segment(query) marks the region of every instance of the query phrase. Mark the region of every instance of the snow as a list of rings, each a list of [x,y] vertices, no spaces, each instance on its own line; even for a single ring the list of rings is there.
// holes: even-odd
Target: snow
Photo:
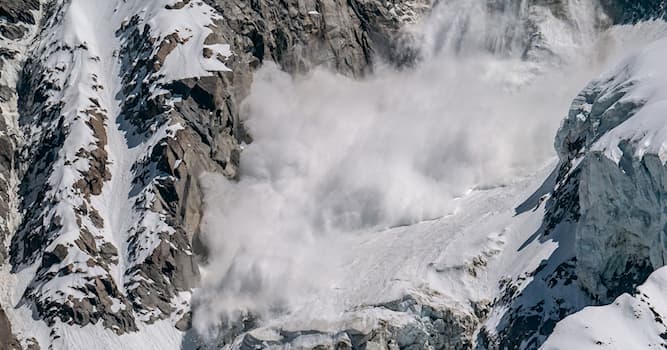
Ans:
[[[51,186],[46,199],[57,203],[43,218],[45,225],[59,217],[63,227],[46,250],[50,251],[60,244],[69,248],[63,265],[71,264],[76,272],[39,281],[34,280],[39,263],[39,259],[31,266],[23,266],[18,273],[10,273],[5,265],[1,274],[3,306],[16,304],[17,308],[5,308],[19,337],[24,341],[36,335],[42,348],[66,349],[88,349],[92,343],[98,348],[180,349],[183,333],[172,327],[176,320],[159,321],[152,325],[139,324],[140,332],[119,337],[99,324],[82,328],[59,324],[50,330],[43,322],[33,320],[29,304],[21,304],[23,293],[31,283],[39,299],[67,303],[69,297],[82,298],[88,291],[82,287],[94,276],[110,277],[124,294],[126,283],[136,281],[136,276],[127,276],[126,271],[136,264],[141,264],[160,242],[159,233],[173,233],[173,228],[166,224],[163,216],[149,210],[155,197],[150,184],[137,193],[130,196],[135,174],[134,165],[146,161],[153,147],[176,134],[183,126],[169,122],[156,127],[150,138],[137,145],[128,141],[132,137],[126,121],[119,117],[121,101],[115,99],[122,86],[118,53],[124,43],[115,33],[127,19],[136,14],[142,26],[148,26],[157,43],[172,33],[178,33],[182,41],[167,58],[157,75],[161,78],[153,83],[153,90],[159,93],[161,84],[184,78],[207,76],[219,71],[229,71],[222,61],[233,55],[228,44],[203,45],[218,17],[212,8],[200,1],[192,1],[181,9],[165,9],[176,1],[170,0],[147,1],[139,0],[74,0],[55,2],[56,7],[63,7],[49,21],[41,39],[32,50],[40,53],[47,78],[57,89],[48,90],[47,106],[61,105],[66,137],[48,181]],[[103,115],[111,180],[104,183],[101,195],[87,198],[74,189],[74,185],[90,167],[90,159],[80,157],[80,150],[92,151],[97,148],[97,140],[88,124],[90,117],[86,111],[92,109]],[[118,264],[110,264],[110,272],[98,266],[90,267],[86,264],[89,256],[74,244],[82,229],[79,225],[88,228],[98,244],[109,242],[119,249]],[[78,216],[75,210],[86,202],[97,211],[104,221],[104,228],[95,227],[88,216]],[[28,144],[38,143],[43,132],[56,126],[36,122],[26,135]],[[132,235],[140,235],[138,254],[129,257],[127,243]],[[2,75],[3,82],[13,86],[17,75],[8,68]],[[180,314],[188,304],[189,295],[174,298]],[[112,297],[112,309],[118,311],[126,306]],[[210,60],[202,56],[204,46],[215,54]],[[9,109],[8,117],[16,116],[15,107]],[[147,233],[140,233],[139,227],[146,227]],[[55,265],[50,268],[55,272],[62,266]]]
[[[667,154],[665,150],[667,146],[667,126],[664,122],[664,116],[667,112],[667,90],[664,86],[664,82],[667,78],[667,66],[663,63],[667,55],[667,39],[661,39],[643,49],[638,53],[627,58],[615,69],[607,73],[598,81],[606,81],[606,86],[610,91],[613,87],[624,86],[629,86],[624,97],[609,108],[611,109],[618,105],[626,103],[633,103],[640,106],[630,118],[605,134],[592,146],[592,150],[603,152],[605,156],[619,164],[623,152],[618,145],[623,141],[629,141],[634,149],[633,157],[641,159],[647,154],[658,155],[663,163],[667,162]]]
[[[296,255],[298,266],[308,266],[307,270],[293,269],[289,276],[279,275],[282,285],[272,285],[271,296],[280,295],[289,287],[290,313],[267,320],[257,332],[266,332],[272,329],[297,330],[306,329],[333,332],[343,329],[371,330],[381,319],[396,325],[404,324],[414,319],[409,315],[372,306],[399,299],[407,294],[423,299],[430,304],[472,313],[470,301],[492,300],[497,296],[499,280],[533,270],[557,247],[551,242],[535,243],[519,251],[527,236],[538,230],[542,221],[543,207],[517,215],[515,208],[534,192],[553,167],[553,163],[548,164],[541,171],[503,186],[481,190],[473,190],[457,201],[455,212],[442,218],[406,226],[377,231],[368,231],[331,236],[309,243],[306,255]],[[223,295],[216,295],[215,303],[206,305],[210,313],[230,305],[241,309],[245,306],[252,307],[263,295],[248,294],[248,300],[239,295]],[[481,257],[486,263],[471,273],[472,261]],[[299,247],[291,246],[290,250],[294,255]],[[304,284],[300,279],[310,279]]]
[[[551,168],[532,179],[534,173],[552,154],[552,136],[574,94],[588,81],[632,47],[653,39],[640,29],[624,37],[633,27],[601,33],[589,33],[596,25],[595,9],[588,2],[572,1],[570,11],[576,25],[551,16],[543,25],[553,30],[544,40],[555,52],[526,61],[511,56],[514,46],[524,44],[523,37],[512,30],[525,20],[522,14],[489,14],[483,2],[451,1],[426,24],[424,49],[429,53],[419,67],[403,75],[386,69],[363,81],[350,81],[317,69],[305,77],[292,78],[267,64],[256,73],[251,95],[245,101],[248,110],[245,122],[255,140],[243,150],[240,181],[234,183],[211,176],[204,181],[207,207],[201,235],[213,253],[204,276],[205,284],[195,295],[201,302],[195,312],[195,327],[204,333],[248,310],[261,317],[267,326],[311,329],[316,325],[326,326],[347,310],[397,299],[406,294],[423,296],[431,302],[470,312],[470,301],[492,300],[498,296],[498,281],[518,277],[535,269],[542,260],[570,258],[573,248],[559,246],[568,240],[529,241],[541,226],[542,207],[514,216],[514,208],[531,195]],[[500,309],[487,324],[493,330],[503,315]],[[528,13],[530,19],[540,18],[545,13]],[[502,30],[488,24],[500,20]],[[285,315],[272,311],[277,308],[287,310]],[[532,277],[526,277],[520,287],[527,285]]]
[[[606,73],[596,82],[603,92],[602,101],[619,90],[624,93],[622,98],[608,107],[607,111],[612,111],[620,105],[631,104],[635,106],[621,123],[605,133],[592,146],[590,150],[600,152],[623,169],[622,159],[628,156],[640,160],[648,155],[658,156],[664,167],[667,158],[667,125],[664,120],[667,113],[667,69],[664,63],[667,56],[667,39],[660,39],[627,58],[616,68]],[[662,348],[667,346],[667,328],[663,321],[667,314],[667,301],[664,297],[664,292],[667,287],[667,269],[663,267],[655,271],[634,295],[624,294],[608,305],[586,308],[559,322],[553,334],[544,345],[543,349],[641,349]],[[664,255],[661,251],[664,221],[660,216],[664,211],[661,205],[655,208],[642,208],[655,221],[653,225],[628,217],[628,232],[639,232],[637,240],[643,240],[643,244],[658,251],[650,251],[651,265],[660,267],[664,262]],[[590,186],[607,186],[620,193],[627,190],[627,185],[618,181],[610,184],[604,183]],[[637,170],[659,177],[666,169],[658,167],[646,166]],[[635,208],[650,202],[640,193],[632,204]],[[607,239],[602,235],[597,235],[578,245],[590,244],[595,239]],[[613,200],[620,201],[625,200],[624,196],[619,195]],[[620,147],[623,142],[629,142],[630,148]],[[593,259],[592,266],[603,264]],[[591,252],[585,257],[596,256],[597,252]],[[646,196],[655,196],[651,191],[646,191]],[[612,233],[615,227],[608,227]]]
[[[15,59],[2,58],[2,74],[0,74],[0,85],[11,88],[17,86],[24,61],[30,56],[27,51],[31,40],[36,34],[38,30],[37,26],[27,26],[25,36],[18,40],[10,40],[0,36],[0,47],[4,48],[16,54]],[[7,217],[0,218],[0,228],[11,233],[15,231],[21,219],[21,216],[18,209],[19,200],[18,196],[20,180],[17,177],[16,172],[12,169],[8,175],[0,174],[1,181],[5,181],[8,186],[6,204],[9,211]],[[7,130],[0,131],[0,137],[10,137],[14,143],[19,144],[22,142],[22,137],[18,123],[19,119],[18,106],[18,95],[14,93],[10,93],[8,101],[4,98],[0,98],[0,119]],[[32,11],[33,16],[37,22],[41,21],[43,15],[38,11]],[[11,237],[6,237],[4,243],[8,252]]]
[[[31,308],[27,305],[19,303],[22,291],[35,271],[24,270],[18,275],[10,273],[8,265],[4,265],[0,271],[0,300],[3,300],[3,305],[17,305],[16,308],[4,308],[8,315],[15,335],[20,339],[24,347],[34,338],[42,348],[63,349],[81,350],[88,349],[119,349],[182,350],[182,341],[184,334],[173,327],[173,320],[162,320],[150,325],[138,324],[139,332],[119,336],[111,330],[103,327],[101,323],[84,327],[67,325],[57,320],[56,325],[50,326],[43,322],[34,320]]]
[[[224,249],[204,272],[213,279],[199,292],[204,301],[197,325],[202,330],[221,320],[220,315],[285,303],[289,313],[269,314],[252,334],[275,338],[275,329],[336,331],[343,329],[371,330],[382,320],[398,326],[415,320],[412,316],[377,306],[408,294],[432,304],[472,313],[470,302],[496,299],[500,282],[535,270],[542,261],[555,255],[563,242],[529,240],[542,224],[544,200],[529,210],[517,210],[538,188],[556,164],[542,153],[516,158],[537,140],[526,136],[527,123],[535,120],[535,108],[556,107],[570,87],[587,77],[577,76],[561,86],[552,75],[541,80],[549,89],[545,94],[517,94],[553,66],[518,60],[483,59],[449,71],[437,60],[407,83],[390,74],[364,85],[385,94],[383,87],[390,87],[393,93],[373,100],[359,82],[346,82],[344,91],[333,88],[339,81],[319,71],[313,75],[322,80],[299,86],[314,91],[330,87],[328,101],[354,102],[360,96],[374,105],[342,111],[323,109],[319,100],[303,105],[306,114],[325,116],[297,125],[275,117],[276,125],[247,148],[249,179],[230,185],[208,177],[208,201],[226,212],[208,211],[209,230],[217,230],[233,221],[245,225],[223,236]],[[114,32],[135,13],[159,44],[166,36],[177,32],[181,40],[156,74],[162,77],[152,86],[155,94],[161,93],[160,85],[173,80],[211,75],[214,71],[229,71],[223,61],[233,55],[228,44],[203,44],[218,16],[204,2],[192,1],[181,10],[164,9],[174,0],[142,1],[73,0],[66,4],[65,18],[44,40],[45,65],[51,68],[49,79],[64,89],[50,92],[49,104],[64,102],[63,114],[69,132],[49,183],[54,187],[48,195],[59,203],[44,219],[48,222],[59,216],[63,221],[62,231],[48,249],[62,243],[70,248],[65,264],[72,264],[83,273],[53,279],[39,285],[40,297],[66,302],[67,296],[84,297],[76,287],[86,283],[82,277],[110,275],[124,294],[146,279],[139,275],[125,275],[132,266],[142,263],[160,243],[159,233],[173,233],[160,213],[140,210],[151,208],[156,197],[150,184],[132,196],[133,166],[146,160],[152,149],[184,127],[177,124],[154,125],[152,137],[135,146],[115,94],[121,89],[120,68],[115,55],[123,45]],[[667,273],[660,269],[639,289],[644,296],[623,296],[610,306],[584,309],[559,325],[545,349],[582,348],[585,344],[621,349],[660,344],[664,326],[657,324],[650,306],[665,316],[667,303],[660,294],[667,286]],[[66,349],[149,349],[180,349],[185,335],[173,328],[174,318],[147,325],[139,322],[140,332],[120,336],[98,324],[77,328],[57,322],[53,328],[32,319],[32,309],[19,303],[38,266],[37,262],[14,275],[5,265],[0,273],[0,300],[19,307],[6,310],[23,344],[34,335],[43,348]],[[635,157],[654,153],[667,162],[667,128],[660,119],[667,111],[667,91],[660,88],[666,79],[667,41],[659,41],[612,72],[613,83],[634,82],[625,99],[643,105],[636,115],[601,138],[593,147],[618,162],[621,140],[632,140],[636,146]],[[110,272],[85,265],[87,255],[72,244],[80,232],[73,209],[87,200],[71,189],[91,163],[77,156],[79,149],[93,150],[97,141],[86,123],[89,117],[81,111],[91,107],[91,97],[100,103],[99,111],[104,113],[111,177],[100,195],[89,200],[105,220],[105,228],[96,230],[88,218],[82,222],[101,241],[112,242],[122,254]],[[347,181],[363,182],[362,190],[375,186],[389,195],[383,201],[390,204],[389,220],[331,231],[329,221],[316,227],[322,230],[312,235],[299,234],[300,222],[284,220],[329,210],[334,213],[341,208],[289,195],[323,189],[347,206],[356,193],[343,191]],[[566,61],[591,39],[591,4],[575,0],[574,22],[581,33],[546,12],[531,13],[530,18],[541,23],[545,39]],[[472,51],[492,41],[494,49],[513,48],[515,38],[500,38],[481,21],[473,21],[484,35],[466,41]],[[440,76],[459,84],[454,99],[445,100],[438,80],[412,94],[395,86],[420,86]],[[468,134],[454,127],[454,119],[440,120],[443,110],[455,110],[466,127],[480,133]],[[337,173],[342,183],[302,182],[302,176],[315,173],[329,179]],[[179,313],[186,312],[192,296],[186,291],[172,300]],[[246,283],[259,271],[263,289],[248,292]],[[267,227],[293,234],[282,237],[254,235]],[[406,120],[417,109],[437,122],[423,125],[417,118]],[[300,336],[295,345],[322,343],[322,336]],[[259,78],[270,80],[270,89],[294,87],[273,76]],[[456,161],[466,157],[483,166],[468,172],[459,170],[469,165]],[[220,270],[237,272],[217,291]],[[373,130],[372,139],[346,139],[335,135],[359,135],[365,130]],[[341,221],[364,220],[361,211],[349,210]],[[497,326],[505,309],[495,311],[486,325]],[[135,255],[129,256],[127,241],[138,236]],[[49,51],[52,43],[66,44],[75,50]],[[327,124],[351,115],[363,116],[349,123]],[[281,104],[267,103],[262,94],[264,108],[280,112]],[[368,151],[369,157],[351,160],[347,154]],[[551,124],[536,123],[528,130],[550,130]],[[39,125],[31,134],[35,141],[48,125]],[[441,157],[427,157],[435,150],[454,150]],[[520,17],[501,23],[510,31]],[[577,65],[573,74],[583,74],[588,65]],[[398,174],[398,181],[390,181],[386,168]],[[630,336],[619,338],[625,329],[638,330]],[[114,311],[126,307],[113,298]],[[150,311],[138,317],[146,322],[153,315]],[[484,111],[484,118],[475,119],[472,112]],[[205,47],[213,53],[209,59],[201,54]],[[529,168],[516,171],[514,161]],[[470,2],[460,1],[455,3],[467,9]],[[470,83],[481,75],[483,84]],[[513,120],[516,113],[530,118]],[[586,113],[575,116],[585,123]],[[391,105],[389,99],[405,103]],[[416,153],[404,151],[414,146]],[[289,130],[278,128],[289,123]]]
[[[667,267],[655,271],[644,284],[639,287],[636,295],[623,294],[610,305],[586,308],[579,312],[566,318],[557,325],[555,331],[541,349],[550,350],[575,349],[612,349],[616,350],[635,349],[662,349],[666,344],[667,327],[662,321],[667,315],[667,299],[664,292],[667,288]]]
[[[223,62],[216,59],[217,53],[225,57],[231,56],[230,46],[226,44],[210,45],[204,46],[205,39],[212,31],[208,26],[213,26],[215,20],[220,20],[221,16],[212,8],[201,1],[192,1],[180,10],[164,10],[165,5],[174,3],[175,1],[161,0],[152,2],[135,1],[135,4],[143,8],[146,24],[150,26],[152,32],[157,37],[162,37],[172,33],[179,33],[180,39],[187,41],[178,46],[166,59],[160,72],[166,74],[163,83],[188,78],[209,76],[216,71],[231,71]],[[202,47],[211,48],[215,53],[211,59],[205,59],[202,54]],[[136,9],[129,9],[127,14],[142,13]],[[122,11],[127,9],[123,4]]]
[[[178,46],[168,57],[160,72],[163,82],[192,77],[210,75],[212,71],[229,70],[221,63],[205,62],[201,54],[204,41],[211,31],[208,27],[215,17],[211,8],[199,2],[192,2],[181,10],[168,10],[164,8],[172,1],[155,1],[147,3],[143,1],[75,1],[65,5],[63,25],[54,27],[58,30],[48,36],[51,42],[64,43],[71,47],[85,45],[86,49],[78,49],[71,53],[64,49],[48,55],[47,66],[66,67],[66,71],[54,70],[52,79],[61,83],[67,82],[61,95],[52,95],[53,103],[64,101],[66,106],[63,110],[69,130],[60,158],[55,165],[56,170],[50,180],[53,187],[52,194],[59,203],[55,210],[63,221],[64,229],[52,246],[75,240],[78,236],[79,228],[72,209],[82,203],[78,194],[72,192],[73,185],[88,168],[87,160],[76,157],[80,145],[92,151],[96,140],[87,124],[88,117],[79,111],[94,98],[101,104],[100,110],[107,116],[106,124],[108,143],[107,150],[111,167],[112,180],[104,186],[102,195],[92,198],[91,202],[108,224],[101,236],[113,243],[122,252],[126,252],[127,233],[137,224],[148,228],[150,233],[170,232],[174,231],[164,223],[158,213],[147,212],[138,219],[132,204],[139,199],[126,197],[130,191],[133,174],[132,166],[150,154],[149,150],[166,137],[172,137],[182,127],[167,124],[160,127],[146,143],[128,149],[127,131],[121,121],[115,120],[120,111],[115,95],[120,89],[120,68],[114,53],[121,47],[115,32],[126,18],[134,14],[141,14],[144,24],[150,26],[152,35],[159,38],[175,32],[189,34],[182,37],[186,42]],[[141,263],[159,243],[156,235],[147,238],[142,254],[134,258],[133,264]],[[118,286],[123,286],[123,276],[129,257],[121,257],[114,279]],[[213,50],[224,57],[231,56],[229,45],[212,45]],[[137,196],[145,199],[144,208],[150,208],[152,199],[150,193],[144,192]],[[99,93],[92,85],[100,85],[106,88]],[[191,63],[191,58],[199,57],[199,65]],[[93,225],[88,224],[89,229],[94,232]],[[74,167],[63,164],[72,162]],[[188,64],[181,63],[188,58]]]
[[[179,165],[183,162],[182,161],[181,159],[177,159],[174,164],[173,166],[173,170],[178,169]]]

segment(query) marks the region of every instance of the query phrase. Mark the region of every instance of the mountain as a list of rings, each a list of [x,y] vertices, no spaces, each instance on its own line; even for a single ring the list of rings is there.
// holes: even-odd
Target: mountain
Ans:
[[[663,122],[667,44],[663,1],[415,0],[0,0],[0,349],[493,349],[650,348],[667,345],[661,289],[664,282],[667,173]]]

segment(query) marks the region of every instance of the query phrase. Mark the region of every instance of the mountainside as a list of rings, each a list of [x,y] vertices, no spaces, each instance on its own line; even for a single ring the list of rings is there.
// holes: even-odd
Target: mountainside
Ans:
[[[577,99],[569,116],[556,139],[565,158],[574,165],[570,171],[583,173],[570,180],[577,188],[581,206],[575,236],[578,275],[581,284],[591,296],[610,305],[597,308],[587,308],[557,326],[555,334],[550,340],[546,348],[565,348],[576,342],[581,349],[597,344],[604,348],[645,348],[665,346],[664,303],[659,291],[664,284],[665,247],[664,238],[666,223],[663,195],[666,191],[665,164],[667,157],[665,142],[665,129],[663,121],[665,98],[663,57],[667,48],[667,41],[662,39],[626,60],[616,70],[589,85]],[[571,328],[567,332],[562,331],[579,322],[577,329],[590,329],[584,334]],[[600,197],[614,199],[604,202]],[[628,335],[620,336],[619,330]]]
[[[667,46],[664,1],[414,0],[0,0],[0,341],[0,349],[494,349],[649,348],[667,345],[663,320],[667,315],[660,294],[666,253],[667,133],[663,124]]]
[[[371,29],[378,47],[385,47],[398,27],[421,10],[417,3],[398,11],[370,2],[296,3],[276,8],[269,3],[248,5],[244,2],[158,1],[98,1],[3,1],[3,112],[5,132],[3,136],[3,197],[3,240],[9,252],[7,281],[16,280],[19,287],[6,291],[6,302],[50,326],[99,324],[119,334],[138,331],[141,323],[152,324],[164,318],[181,330],[189,329],[189,294],[199,279],[196,256],[198,228],[202,207],[198,176],[203,172],[216,172],[235,179],[241,143],[248,138],[238,117],[240,100],[248,93],[252,69],[266,59],[282,62],[288,70],[299,71],[311,64],[327,64],[349,74],[361,74],[368,69],[376,44],[369,37]],[[56,330],[39,342],[43,347],[65,341]],[[367,17],[382,18],[365,30],[361,27]],[[299,49],[320,57],[294,54]]]

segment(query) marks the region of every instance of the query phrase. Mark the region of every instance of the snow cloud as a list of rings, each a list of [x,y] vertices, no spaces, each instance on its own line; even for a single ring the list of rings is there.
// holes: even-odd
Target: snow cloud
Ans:
[[[582,59],[562,64],[528,61],[490,54],[484,50],[463,53],[446,50],[429,56],[417,69],[402,71],[379,67],[375,75],[362,80],[354,80],[320,69],[294,79],[271,64],[266,64],[256,73],[251,95],[245,101],[243,118],[255,140],[242,153],[240,182],[231,182],[215,175],[204,176],[207,209],[203,221],[203,238],[211,252],[204,276],[204,285],[195,296],[194,326],[203,333],[225,326],[249,313],[262,319],[292,311],[315,291],[335,288],[339,272],[346,264],[338,258],[345,246],[330,243],[346,235],[372,235],[386,228],[438,218],[456,212],[456,199],[472,190],[504,185],[537,169],[553,156],[553,136],[573,97],[602,65]],[[312,312],[342,312],[333,301],[320,300],[323,309]]]

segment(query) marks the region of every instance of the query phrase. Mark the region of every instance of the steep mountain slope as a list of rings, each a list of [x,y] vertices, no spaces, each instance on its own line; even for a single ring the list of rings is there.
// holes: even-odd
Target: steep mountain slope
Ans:
[[[665,251],[665,149],[662,122],[664,40],[658,41],[594,81],[577,96],[556,136],[557,161],[543,148],[572,97],[589,80],[623,56],[667,34],[664,21],[635,22],[664,15],[664,1],[498,0],[453,0],[432,4],[426,0],[252,0],[1,0],[0,13],[0,349],[219,349],[297,348],[312,349],[520,349],[577,347],[600,341],[614,348],[624,341],[637,348],[664,344],[663,307],[659,294]],[[594,325],[600,314],[636,331],[623,341]],[[592,331],[574,332],[581,324]]]
[[[572,173],[579,171],[583,173],[577,182],[581,208],[576,231],[577,274],[583,287],[598,300],[608,300],[626,292],[634,295],[623,294],[610,306],[584,309],[557,326],[556,332],[545,346],[549,348],[562,348],[577,341],[581,348],[597,345],[603,348],[644,348],[665,346],[665,327],[662,320],[665,310],[660,288],[664,286],[664,269],[658,269],[665,265],[664,229],[666,224],[664,199],[666,147],[664,122],[665,90],[664,84],[665,72],[663,61],[666,53],[667,43],[663,38],[625,61],[614,71],[590,85],[575,103],[573,110],[558,136],[557,141],[576,165]],[[614,199],[609,201],[591,199],[600,196]],[[619,329],[633,330],[623,335],[616,333]],[[646,283],[642,284],[656,268]]]
[[[25,347],[37,340],[42,347],[77,348],[67,325],[97,324],[119,335],[139,330],[164,318],[181,330],[189,328],[189,294],[200,278],[195,255],[198,227],[202,209],[198,177],[204,170],[235,178],[240,142],[248,138],[238,118],[238,103],[247,93],[251,79],[251,70],[267,56],[294,70],[310,64],[310,57],[282,57],[296,47],[320,57],[311,64],[327,64],[349,74],[360,74],[369,69],[373,51],[387,46],[402,21],[411,20],[421,9],[416,3],[403,5],[399,11],[369,1],[350,4],[339,2],[246,6],[245,2],[211,2],[212,7],[200,1],[14,1],[2,3],[3,79],[4,156],[8,157],[3,164],[3,248],[11,241],[9,259],[11,270],[3,272],[3,304],[17,307],[8,315]],[[384,19],[372,27],[375,44],[359,23],[369,17]],[[11,333],[3,315],[3,334]],[[44,327],[33,324],[32,318],[45,321]],[[178,331],[174,329],[169,339],[178,339]],[[301,36],[293,39],[294,25]]]
[[[0,15],[3,19],[0,27],[0,139],[2,158],[0,166],[0,195],[2,199],[0,210],[0,267],[6,268],[5,264],[8,257],[8,246],[11,235],[14,231],[19,220],[16,206],[17,202],[17,188],[19,181],[17,176],[15,151],[22,138],[18,125],[18,101],[19,97],[16,91],[22,63],[25,59],[25,52],[28,44],[37,31],[36,24],[41,16],[36,12],[40,7],[39,1],[7,1],[0,4]],[[5,289],[9,286],[3,286],[3,297],[0,303],[0,348],[7,349],[19,349],[20,345],[13,333],[11,323],[4,310],[8,306]]]
[[[665,281],[663,268],[653,273],[645,283],[639,286],[634,296],[625,293],[609,305],[587,308],[563,320],[556,328],[553,334],[544,345],[543,349],[565,349],[569,348],[586,349],[638,349],[665,348],[666,328],[663,321],[666,314],[664,295]]]
[[[455,205],[454,213],[436,221],[428,230],[437,234],[424,236],[417,224],[395,235],[409,237],[410,242],[394,241],[390,232],[385,237],[367,230],[357,233],[364,243],[328,237],[324,239],[290,232],[292,225],[298,225],[300,231],[312,229],[289,216],[292,211],[309,216],[310,201],[306,198],[304,207],[293,208],[290,203],[303,201],[302,197],[282,194],[283,189],[298,188],[308,193],[320,191],[308,182],[293,182],[282,176],[298,177],[313,164],[298,157],[281,159],[282,148],[273,153],[267,146],[279,145],[270,134],[262,133],[271,140],[263,149],[259,135],[246,152],[248,167],[241,170],[249,177],[212,199],[223,209],[213,215],[229,225],[223,233],[215,229],[212,234],[222,234],[228,248],[218,266],[226,266],[217,282],[219,290],[207,296],[210,300],[204,307],[219,309],[222,326],[232,327],[218,342],[230,343],[229,335],[244,330],[252,331],[237,338],[231,348],[282,346],[330,347],[469,348],[475,343],[479,348],[538,348],[562,318],[587,306],[607,303],[644,280],[653,269],[662,265],[650,263],[651,254],[643,249],[644,241],[629,247],[627,240],[647,233],[661,238],[661,213],[647,208],[640,197],[621,197],[617,179],[598,186],[596,182],[618,172],[617,167],[590,167],[580,158],[599,159],[580,139],[590,136],[590,142],[604,134],[617,118],[630,118],[631,110],[614,104],[619,96],[594,83],[575,100],[569,116],[558,135],[556,146],[560,159],[558,166],[532,195],[492,208],[510,212],[516,208],[516,222],[532,214],[530,221],[542,224],[520,229],[521,233],[498,247],[499,252],[480,243],[493,238],[493,233],[508,230],[507,223],[496,219],[490,207],[472,208]],[[480,47],[500,55],[521,55],[525,62],[538,62],[538,71],[548,68],[553,59],[573,63],[571,57],[588,47],[613,58],[616,44],[624,49],[616,54],[623,56],[642,44],[664,36],[666,27],[660,21],[615,28],[595,34],[608,21],[594,17],[599,8],[575,2],[560,4],[572,13],[552,12],[559,6],[545,8],[516,3],[519,21],[524,21],[523,15],[541,26],[539,40],[527,40],[522,29],[512,32],[489,30],[480,24],[473,32],[466,26],[459,28],[450,24],[464,18],[476,24],[483,18],[473,16],[479,9],[475,4],[451,2],[444,15],[434,12],[434,18],[445,19],[445,29],[435,28],[439,38],[454,37],[453,46],[445,39],[437,45],[464,55]],[[391,185],[376,192],[363,186],[347,194],[345,186],[337,187],[352,209],[360,202],[361,223],[386,224],[380,219],[388,215],[383,210],[383,190],[392,195],[393,183],[372,177],[374,182]],[[625,178],[628,196],[638,193],[662,193],[664,189],[652,187],[655,182]],[[339,126],[304,114],[333,133],[341,148],[362,151],[347,145],[348,140],[335,133]],[[420,269],[440,265],[438,253],[451,255],[450,260],[463,266],[437,268],[438,273],[430,276]],[[269,221],[266,229],[260,220],[252,223],[234,222],[252,207]],[[467,245],[451,244],[470,255],[466,258],[449,252],[449,239],[455,240],[459,231],[464,231]],[[333,224],[339,211],[346,215],[348,208],[328,207],[328,197],[316,198],[319,212],[334,211]],[[576,17],[575,30],[561,30],[558,34],[576,34],[566,38],[546,29],[561,28],[557,19],[565,17],[570,25]],[[289,118],[289,113],[299,113],[299,107],[282,112],[273,103],[272,112],[293,124],[299,122]],[[635,216],[643,216],[658,221],[643,228],[634,224]],[[472,214],[491,218],[497,226],[478,223],[466,216]],[[514,12],[501,16],[507,28],[516,29]],[[343,157],[346,172],[355,173],[355,157]],[[324,285],[314,280],[304,284],[301,275],[323,275]],[[343,255],[344,269],[353,273],[328,270]],[[462,282],[454,271],[469,270],[472,282]],[[486,264],[496,267],[501,273],[488,275],[484,272]],[[308,140],[308,127],[296,124],[302,138]],[[588,120],[587,114],[592,130],[583,131],[576,123]],[[367,121],[359,114],[357,129],[345,132],[356,133]],[[506,73],[520,81],[523,73],[520,69]],[[384,111],[383,122],[392,125],[391,111]],[[377,133],[371,135],[380,138],[386,130],[371,123]],[[253,146],[270,155],[265,159],[253,152]],[[288,164],[285,169],[272,165],[276,158]],[[314,157],[337,157],[336,153],[314,153]],[[599,69],[605,64],[597,61],[584,69]],[[224,204],[227,200],[240,206],[238,212]],[[465,229],[479,226],[485,228],[476,234]],[[386,152],[403,152],[390,146],[382,146]],[[400,97],[419,103],[409,92]],[[244,323],[230,325],[225,322],[241,318]],[[532,75],[528,74],[527,86],[538,86],[540,81],[530,84]],[[404,125],[402,133],[410,137],[411,128]],[[621,207],[632,209],[623,216],[618,215]],[[654,167],[656,176],[662,176],[664,168]],[[606,239],[603,235],[612,235],[624,243]],[[276,77],[269,78],[276,86],[283,86]],[[270,129],[278,133],[287,132],[274,125]],[[329,142],[325,135],[318,135],[323,145]],[[387,269],[373,267],[379,260]],[[355,114],[355,110],[342,109],[341,113]],[[323,293],[300,292],[313,288]],[[426,70],[437,81],[437,72]],[[372,168],[372,159],[361,158]],[[364,146],[377,147],[374,143],[361,142]],[[394,165],[400,158],[387,157]],[[344,176],[336,181],[348,185]],[[464,224],[448,226],[450,220]],[[285,149],[300,149],[298,143]],[[267,181],[271,190],[261,190]],[[299,104],[301,108],[310,109],[310,104]],[[215,184],[212,188],[224,188],[225,184]],[[365,246],[361,253],[352,247]],[[422,247],[411,240],[428,243]],[[656,60],[663,59],[661,54],[653,54]],[[391,249],[385,254],[386,239]],[[327,176],[341,176],[332,170]],[[312,270],[300,269],[299,265],[309,266]],[[423,117],[420,107],[412,107]],[[316,244],[300,244],[313,239]],[[274,205],[282,206],[280,210],[271,210]],[[268,117],[260,122],[272,124]],[[266,232],[256,236],[247,232]],[[455,9],[464,12],[450,15]],[[449,92],[445,84],[440,91]],[[583,30],[592,23],[591,31]],[[325,84],[321,90],[331,91]],[[489,72],[481,70],[481,77]]]
[[[649,96],[659,99],[659,95],[640,88],[638,83],[647,76],[661,75],[650,59],[662,60],[658,51],[633,64],[631,59],[592,82],[575,98],[568,115],[558,131],[555,144],[560,160],[552,178],[545,182],[552,190],[547,195],[544,223],[530,240],[557,242],[559,247],[532,275],[532,281],[521,286],[520,293],[513,289],[504,295],[513,297],[498,326],[500,330],[499,346],[519,346],[523,341],[538,346],[562,318],[589,305],[608,304],[623,292],[631,292],[655,269],[663,265],[658,243],[663,235],[661,200],[664,166],[655,155],[660,154],[653,142],[662,143],[650,129],[655,127],[659,134],[659,122],[648,127],[640,114],[635,114]],[[628,119],[630,123],[636,118],[637,124],[629,128],[628,134],[621,136],[616,128]],[[648,28],[651,22],[634,28],[645,34],[655,31]],[[658,25],[658,38],[665,36],[662,22],[652,22]],[[647,81],[646,89],[658,86]]]

